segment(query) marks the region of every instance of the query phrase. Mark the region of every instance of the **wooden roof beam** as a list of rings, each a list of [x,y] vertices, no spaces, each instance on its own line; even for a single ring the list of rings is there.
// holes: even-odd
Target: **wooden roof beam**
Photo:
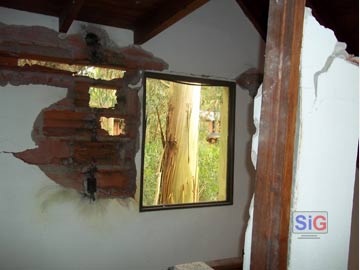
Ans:
[[[77,17],[85,1],[86,0],[70,0],[65,6],[65,7],[62,11],[59,17],[59,32],[61,32],[66,33],[69,29],[72,23]]]
[[[134,44],[142,44],[158,34],[170,26],[189,14],[209,1],[210,0],[178,0],[176,1],[165,1],[161,8],[152,11],[137,23],[137,25],[134,30]]]

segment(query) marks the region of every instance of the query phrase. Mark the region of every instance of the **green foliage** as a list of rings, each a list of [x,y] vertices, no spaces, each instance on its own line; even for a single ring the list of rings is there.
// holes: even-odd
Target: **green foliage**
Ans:
[[[160,127],[161,126],[164,134],[166,130],[166,119],[168,111],[168,103],[170,95],[169,82],[156,79],[147,78],[146,85],[146,134],[144,160],[143,205],[153,205],[157,187],[157,181],[163,150]],[[219,167],[220,147],[220,143],[210,144],[205,140],[209,132],[209,123],[200,117],[199,139],[198,146],[198,169],[199,191],[199,198],[200,202],[216,201],[219,192],[218,179]],[[200,111],[220,112],[222,101],[223,87],[208,86],[202,87],[201,94],[201,104]]]
[[[221,107],[222,101],[222,96],[224,88],[225,87],[209,86],[202,86],[201,97],[201,106],[200,110],[203,111],[208,111],[219,112]]]
[[[153,205],[156,192],[158,172],[159,168],[160,160],[162,149],[160,146],[159,142],[148,142],[146,148],[146,152],[144,158],[145,165],[144,168],[144,176],[145,178],[143,190],[143,205]]]
[[[120,78],[124,77],[125,71],[114,69],[107,68],[103,68],[91,66],[84,66],[77,70],[77,75],[86,76],[94,79],[109,80]]]
[[[90,87],[89,91],[90,97],[89,106],[93,108],[113,108],[117,102],[116,91],[116,90],[98,88],[96,87]]]
[[[30,66],[34,65],[41,66],[57,70],[69,71],[74,73],[74,75],[83,76],[89,77],[89,78],[105,80],[110,80],[124,77],[125,71],[117,69],[89,66],[77,65],[73,65],[62,63],[48,61],[44,61],[29,59],[18,59],[18,66],[24,66],[26,65]]]
[[[146,82],[146,134],[144,164],[144,170],[143,205],[153,205],[156,191],[156,186],[160,162],[163,150],[160,125],[163,132],[163,136],[165,136],[166,126],[166,116],[168,111],[169,89],[169,85],[165,82],[160,80],[148,78]]]
[[[201,122],[200,127],[198,151],[198,164],[199,172],[198,170],[199,192],[199,199],[201,202],[216,201],[219,190],[218,183],[219,160],[220,152],[220,147],[219,143],[211,144],[206,141],[206,138],[208,134],[207,123]]]
[[[206,141],[206,137],[210,132],[208,128],[209,123],[201,119],[200,123],[198,151],[198,166],[199,170],[198,174],[199,188],[199,198],[200,202],[217,201],[219,190],[218,176],[219,172],[220,144],[219,143],[211,144]],[[222,95],[224,91],[224,87],[208,86],[203,86],[201,92],[201,100],[200,111],[217,112],[216,117],[221,110],[222,100]],[[215,121],[219,121],[217,116]],[[221,132],[218,129],[217,132]]]

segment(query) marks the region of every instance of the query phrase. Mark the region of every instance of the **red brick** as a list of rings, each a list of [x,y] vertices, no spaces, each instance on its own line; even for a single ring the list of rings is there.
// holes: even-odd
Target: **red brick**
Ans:
[[[111,142],[81,142],[77,141],[79,142],[74,142],[73,151],[73,158],[76,163],[81,164],[91,164],[93,161],[97,164],[104,164],[113,165],[117,164],[121,162],[119,154],[119,145],[115,143]]]
[[[131,183],[131,180],[127,172],[127,171],[102,170],[95,173],[95,176],[97,180],[98,187],[106,189],[107,188],[112,188],[116,189],[117,188],[121,189],[124,188],[128,188]]]
[[[18,158],[30,164],[34,164],[38,165],[43,164],[56,164],[61,163],[61,159],[68,158],[71,156],[71,150],[68,142],[62,141],[45,140],[40,142],[37,148],[33,149],[26,150],[22,152],[17,153],[13,154]]]

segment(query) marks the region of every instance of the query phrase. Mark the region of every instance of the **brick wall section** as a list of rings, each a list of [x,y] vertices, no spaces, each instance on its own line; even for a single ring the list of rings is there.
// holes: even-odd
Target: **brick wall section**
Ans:
[[[117,89],[117,93],[121,93],[121,97],[124,107],[116,107],[112,109],[98,109],[89,107],[89,89],[92,85],[84,82],[76,83],[74,88],[68,90],[68,98],[49,106],[41,111],[34,125],[33,139],[39,147],[13,154],[18,158],[28,163],[37,165],[47,176],[63,186],[76,189],[80,192],[86,194],[85,184],[89,170],[94,167],[96,168],[95,177],[97,185],[96,197],[123,197],[134,196],[136,189],[136,169],[134,159],[137,149],[139,118],[139,101],[136,90],[124,89]],[[101,116],[125,119],[126,127],[126,134],[111,137],[105,130],[101,129],[100,120]],[[132,102],[128,106],[128,100]],[[135,92],[137,98],[133,97]]]
[[[136,85],[141,79],[140,70],[144,69],[161,70],[167,68],[167,64],[161,60],[137,46],[131,46],[124,48],[101,48],[101,63],[97,62],[97,66],[109,66],[126,70],[124,78],[110,81],[105,81],[73,76],[68,72],[61,72],[35,66],[22,68],[15,66],[16,61],[10,59],[18,57],[29,57],[35,59],[59,60],[63,62],[91,64],[92,59],[89,55],[87,46],[80,35],[74,35],[60,40],[58,33],[52,30],[40,27],[8,26],[0,23],[0,54],[5,61],[0,58],[0,85],[43,84],[64,87],[68,89],[67,97],[47,107],[40,112],[33,126],[32,138],[38,147],[13,154],[13,155],[27,163],[36,165],[51,179],[62,186],[75,189],[81,193],[89,195],[88,185],[95,179],[96,183],[96,198],[133,197],[136,190],[136,168],[134,159],[139,146],[140,104],[138,94],[138,89],[132,89],[129,85]],[[92,86],[116,89],[117,103],[114,108],[106,109],[89,108],[89,90]],[[125,119],[126,133],[116,136],[111,136],[99,126],[101,116]]]

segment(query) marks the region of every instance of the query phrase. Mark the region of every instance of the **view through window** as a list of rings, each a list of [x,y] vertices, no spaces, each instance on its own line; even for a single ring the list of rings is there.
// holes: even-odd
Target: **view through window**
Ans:
[[[140,210],[150,210],[213,205],[232,204],[234,117],[234,96],[235,84],[231,82],[153,73],[145,73],[144,80],[145,87],[144,102],[143,160],[142,166],[141,201]]]

